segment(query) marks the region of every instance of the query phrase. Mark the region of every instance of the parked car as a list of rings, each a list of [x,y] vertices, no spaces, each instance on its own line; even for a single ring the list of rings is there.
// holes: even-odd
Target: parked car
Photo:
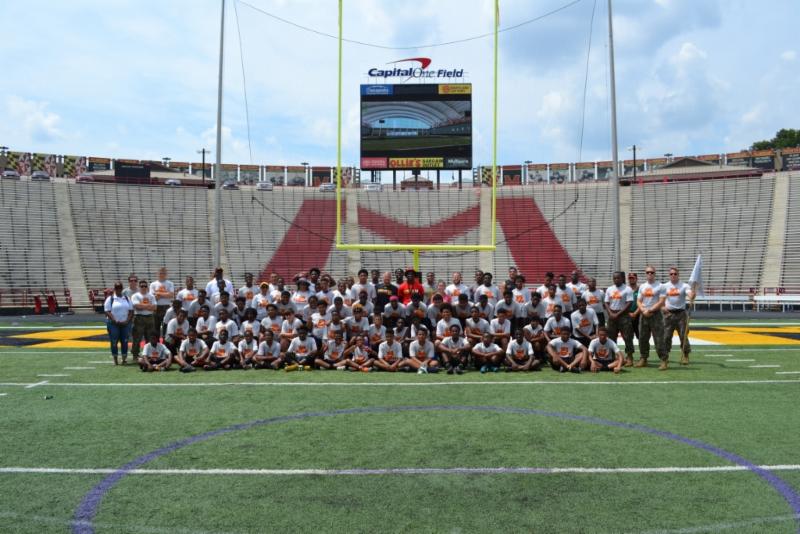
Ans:
[[[257,184],[256,189],[259,191],[273,191],[273,184],[270,182],[266,181],[262,181]]]
[[[333,183],[322,183],[319,188],[320,193],[321,192],[331,192],[336,191],[336,185]]]
[[[3,180],[4,179],[15,180],[20,180],[20,176],[18,172],[14,170],[5,170],[2,175]]]
[[[89,174],[80,174],[75,178],[76,183],[93,183],[94,179],[93,175]]]
[[[31,175],[31,181],[50,181],[50,176],[46,171],[38,170],[37,171],[33,171]]]
[[[181,180],[172,178],[174,179],[168,179],[165,181],[165,185],[169,187],[180,187],[182,184]]]
[[[222,186],[222,189],[229,190],[237,190],[240,188],[235,180],[229,180],[225,182],[224,182]]]
[[[369,192],[380,192],[383,190],[382,185],[381,183],[365,183],[363,186],[363,190]]]

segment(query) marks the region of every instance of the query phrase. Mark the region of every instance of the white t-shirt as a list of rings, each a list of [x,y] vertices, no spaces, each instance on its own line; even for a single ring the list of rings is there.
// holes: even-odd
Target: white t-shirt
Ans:
[[[343,306],[349,307],[358,299],[352,299],[350,291],[347,290],[343,293],[337,289],[333,291],[334,300],[337,297],[341,297]],[[332,307],[334,304],[332,301],[331,303]]]
[[[359,321],[354,317],[348,317],[344,322],[348,329],[351,337],[355,336],[368,334],[369,330],[369,323],[366,317],[362,317]]]
[[[422,362],[423,362],[434,357],[434,345],[430,341],[426,339],[424,345],[420,345],[419,341],[416,339],[409,344],[409,356],[413,357]]]
[[[478,308],[480,316],[490,322],[495,316],[494,311],[494,306],[488,302],[484,307],[479,303],[475,303],[474,306]]]
[[[494,312],[497,316],[501,310],[506,310],[506,319],[510,320],[511,319],[520,315],[520,310],[521,306],[512,300],[510,304],[505,302],[505,299],[498,302],[495,306]]]
[[[624,284],[620,287],[613,285],[606,290],[605,301],[609,309],[615,312],[629,308],[631,302],[633,302],[633,291],[628,285]]]
[[[594,310],[596,314],[604,313],[603,303],[605,299],[605,294],[603,290],[599,289],[595,289],[594,291],[589,291],[588,289],[582,293],[582,297],[587,303],[587,307],[588,307]]]
[[[665,295],[665,289],[664,285],[657,281],[653,283],[646,282],[640,285],[638,295],[642,308],[649,308],[657,304],[661,297]]]
[[[545,303],[539,300],[538,304],[534,306],[532,299],[530,302],[526,303],[525,310],[525,314],[524,318],[529,319],[534,316],[534,315],[540,319],[545,319],[547,314],[547,307]]]
[[[182,341],[179,350],[180,353],[187,356],[196,357],[203,353],[207,348],[206,344],[201,338],[196,338],[194,344],[187,338]]]
[[[570,338],[566,341],[564,341],[559,337],[551,340],[548,345],[551,346],[560,357],[568,357],[574,355],[582,346],[577,340]]]
[[[156,300],[153,294],[149,293],[142,294],[141,292],[137,292],[132,295],[130,299],[133,306],[143,304],[155,304]],[[148,316],[153,314],[153,311],[147,310],[138,310],[134,309],[134,313],[137,315]]]
[[[362,289],[367,290],[367,297],[368,301],[373,301],[376,297],[376,292],[375,287],[370,281],[365,284],[356,283],[352,286],[350,290],[350,297],[353,303],[357,302],[359,298],[359,294]]]
[[[182,304],[182,309],[188,313],[190,307],[192,303],[196,301],[198,296],[198,289],[187,289],[185,288],[177,293],[176,299],[180,300]]]
[[[190,327],[188,320],[184,320],[181,324],[178,320],[179,319],[175,318],[171,319],[167,325],[166,332],[166,336],[180,336],[184,337],[188,335],[188,331]]]
[[[457,326],[460,333],[461,329],[461,324],[459,320],[452,317],[448,322],[443,319],[439,320],[436,326],[436,336],[444,338],[450,336],[450,328],[453,326]]]
[[[171,352],[163,344],[159,343],[155,346],[148,342],[144,347],[142,354],[144,358],[152,360],[161,359],[166,359],[171,356]]]
[[[482,342],[477,344],[473,347],[473,351],[479,354],[489,354],[498,352],[502,350],[497,344],[491,343],[487,346]]]
[[[599,360],[607,360],[616,358],[617,353],[620,352],[619,348],[616,343],[609,338],[607,338],[605,343],[601,343],[599,339],[592,340],[588,348],[589,353],[592,359]]]
[[[210,314],[218,318],[220,310],[225,309],[228,313],[229,318],[233,319],[236,308],[235,304],[229,301],[227,305],[223,305],[221,302],[217,302],[210,310]]]
[[[259,287],[255,286],[245,286],[241,287],[238,291],[237,296],[243,296],[249,304],[252,300],[260,291]]]
[[[236,349],[235,345],[231,341],[227,341],[223,344],[219,341],[215,341],[212,345],[210,352],[210,354],[219,358],[225,358],[231,355]]]
[[[249,343],[244,339],[241,340],[238,345],[238,350],[240,355],[246,358],[252,358],[257,353],[258,349],[258,342],[254,337]]]
[[[550,317],[546,322],[544,328],[544,332],[549,336],[557,335],[561,328],[570,328],[571,324],[570,320],[566,317],[562,315],[561,319],[557,321],[555,316]]]
[[[523,331],[526,336],[531,337],[535,337],[539,335],[543,330],[542,326],[538,322],[534,325],[528,324],[523,327]]]
[[[276,315],[275,318],[270,318],[269,316],[265,316],[261,321],[261,326],[263,332],[269,330],[273,332],[275,338],[277,339],[281,331],[282,324],[284,320],[280,316]]]
[[[314,336],[323,339],[328,337],[328,326],[331,321],[331,314],[329,313],[320,314],[319,312],[316,312],[311,315],[312,330],[311,334]]]
[[[268,345],[266,341],[262,341],[259,346],[258,355],[262,357],[267,357],[277,359],[280,355],[280,344],[276,341],[273,340],[272,344]]]
[[[402,357],[402,348],[401,344],[395,341],[390,345],[387,340],[379,344],[378,354],[378,358],[387,362],[392,363]]]
[[[512,339],[509,343],[506,352],[506,354],[516,360],[524,360],[533,355],[533,348],[530,342],[524,339],[523,339],[522,343],[518,343],[516,339]]]
[[[565,285],[563,289],[559,287],[556,288],[555,300],[562,306],[562,311],[567,315],[572,312],[576,303],[576,295],[570,287]]]
[[[244,334],[248,330],[252,332],[256,339],[259,335],[261,327],[260,321],[251,321],[246,320],[242,322],[239,328],[240,333]]]
[[[499,319],[493,319],[490,323],[489,331],[494,335],[503,334],[511,334],[511,323],[507,318],[501,325]]]
[[[349,306],[344,305],[340,308],[337,309],[335,305],[328,306],[327,312],[332,315],[334,311],[338,311],[339,314],[342,319],[343,320],[347,318],[352,316],[352,308],[348,307]]]
[[[287,352],[294,352],[299,357],[305,357],[310,355],[317,350],[317,345],[315,340],[311,336],[307,336],[304,342],[298,337],[294,338],[290,344]]]
[[[579,281],[578,284],[574,284],[571,282],[566,283],[566,286],[570,288],[576,296],[576,297],[582,295],[588,288],[587,284]]]
[[[427,307],[424,303],[420,302],[416,305],[412,302],[406,305],[406,313],[408,317],[415,316],[419,317],[421,321],[426,318],[427,314]]]
[[[381,324],[379,328],[376,324],[371,324],[368,329],[368,335],[371,345],[374,346],[375,344],[382,343],[385,338],[386,334],[386,327]]]
[[[527,303],[531,301],[531,293],[529,288],[523,287],[521,290],[515,287],[512,289],[513,299],[519,306],[524,308]]]
[[[561,304],[555,297],[550,299],[549,295],[545,297],[539,302],[545,307],[545,312],[543,317],[540,314],[540,318],[546,318],[549,319],[554,314],[555,306]]]
[[[388,319],[405,318],[407,313],[404,305],[398,301],[391,302],[386,304],[383,311],[383,316]],[[392,302],[396,304],[396,308],[392,306]]]
[[[204,333],[208,332],[212,333],[212,334],[216,332],[216,325],[217,321],[215,317],[211,316],[207,318],[198,318],[196,325],[196,329],[198,333]]]
[[[452,283],[446,287],[445,292],[450,297],[455,301],[461,294],[465,294],[469,295],[469,289],[466,285],[462,283],[457,285]]]
[[[577,337],[589,337],[599,324],[597,316],[593,309],[592,309],[587,306],[586,313],[581,315],[580,310],[574,311],[571,316],[571,320],[573,331],[573,335]]]
[[[366,362],[370,357],[370,353],[366,346],[358,347],[360,346],[354,346],[351,354],[351,358],[354,362],[358,364],[362,364]]]
[[[304,291],[296,290],[289,300],[294,304],[296,310],[297,309],[300,310],[304,308],[308,305],[308,300],[311,295],[310,291]]]
[[[666,296],[666,310],[678,310],[685,309],[689,290],[691,289],[689,285],[683,282],[679,282],[675,284],[668,282],[662,285]]]
[[[110,312],[115,321],[119,322],[123,322],[127,320],[129,312],[133,310],[133,306],[130,300],[124,296],[117,296],[113,293],[104,302],[104,312]]]
[[[458,340],[454,340],[451,336],[446,336],[441,342],[441,346],[442,346],[448,349],[457,349],[462,350],[470,348],[470,345],[466,338],[462,336],[458,336]]]
[[[218,320],[215,326],[215,337],[218,338],[220,333],[223,329],[227,330],[228,334],[228,340],[232,339],[239,334],[239,330],[234,320],[229,319],[225,322],[219,321]]]
[[[210,299],[219,292],[218,282],[216,279],[212,279],[207,283],[206,288],[207,297]],[[234,292],[233,285],[231,281],[223,278],[225,286],[225,290],[229,295],[233,296]]]
[[[486,295],[488,299],[488,303],[493,306],[501,299],[501,295],[499,290],[497,286],[493,285],[489,286],[481,285],[476,288],[476,294],[475,299],[477,302],[479,295]]]
[[[259,293],[254,296],[254,297],[250,303],[250,307],[256,309],[257,319],[260,320],[267,316],[267,306],[272,302],[270,296]]]
[[[157,299],[157,305],[162,306],[167,305],[167,306],[171,305],[173,300],[175,297],[175,291],[174,284],[168,280],[162,281],[157,280],[150,283],[150,294],[157,295],[159,291],[161,292],[168,292],[170,295],[159,297]]]
[[[331,341],[327,343],[327,347],[324,355],[324,359],[328,361],[337,361],[341,359],[347,347],[345,343],[343,342],[337,345],[336,343]]]
[[[303,325],[302,320],[295,318],[290,321],[287,317],[287,319],[283,320],[281,324],[281,329],[280,333],[288,335],[296,335],[298,329]]]

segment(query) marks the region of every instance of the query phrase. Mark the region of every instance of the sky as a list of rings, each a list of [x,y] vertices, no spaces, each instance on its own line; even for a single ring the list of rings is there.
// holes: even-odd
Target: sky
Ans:
[[[220,0],[2,0],[0,18],[4,21],[0,100],[0,144],[21,151],[158,160],[199,161],[198,149],[215,149],[220,17]],[[779,128],[800,128],[800,44],[795,37],[800,5],[796,0],[615,0],[613,16],[620,160],[630,158],[635,143],[638,158],[733,152],[772,137]],[[296,26],[336,34],[337,4],[334,0],[228,0],[225,21],[224,86],[222,159],[227,163],[284,165],[335,165],[337,142],[337,40]],[[606,0],[501,0],[500,28],[510,27],[566,6],[557,13],[500,34],[498,54],[498,163],[510,164],[609,160],[611,153],[607,9]],[[466,81],[473,84],[473,163],[491,162],[492,133],[493,39],[485,38],[433,48],[408,48],[466,38],[492,32],[493,0],[344,0],[343,36],[365,44],[343,44],[342,164],[356,165],[359,157],[359,84],[368,83],[367,70],[409,57],[430,57],[432,68],[464,68]],[[263,11],[297,24],[278,21]]]

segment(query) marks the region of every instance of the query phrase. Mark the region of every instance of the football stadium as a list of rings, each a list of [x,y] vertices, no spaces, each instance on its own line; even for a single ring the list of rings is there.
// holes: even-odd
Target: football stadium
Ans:
[[[12,87],[0,115],[0,251],[0,533],[506,532],[569,533],[800,533],[800,130],[795,130],[796,54],[774,20],[751,6],[653,1],[436,2],[219,0],[107,5],[89,0],[70,6],[10,2],[0,13],[16,20],[80,20],[94,29],[53,46],[13,29],[9,47],[32,50],[26,68],[53,73],[61,61],[88,81],[71,100],[80,119],[73,124],[55,86]],[[723,64],[744,45],[721,41],[728,30],[749,32],[764,82],[747,88],[699,67]],[[199,43],[183,67],[168,60],[193,34]],[[771,104],[733,113],[733,99],[742,92]],[[775,8],[796,22],[797,6],[787,2]],[[653,95],[666,113],[651,121]],[[654,63],[650,78],[631,56]],[[143,94],[120,80],[141,80]],[[730,76],[756,76],[737,65]],[[731,103],[711,103],[716,94],[727,94]],[[772,67],[763,50],[779,50]]]

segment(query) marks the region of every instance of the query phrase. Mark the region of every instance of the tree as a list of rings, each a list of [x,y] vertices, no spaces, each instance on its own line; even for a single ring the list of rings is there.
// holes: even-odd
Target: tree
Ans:
[[[765,140],[754,142],[751,147],[751,150],[762,150],[788,148],[800,146],[800,129],[781,129],[776,134],[774,138],[770,140]]]

